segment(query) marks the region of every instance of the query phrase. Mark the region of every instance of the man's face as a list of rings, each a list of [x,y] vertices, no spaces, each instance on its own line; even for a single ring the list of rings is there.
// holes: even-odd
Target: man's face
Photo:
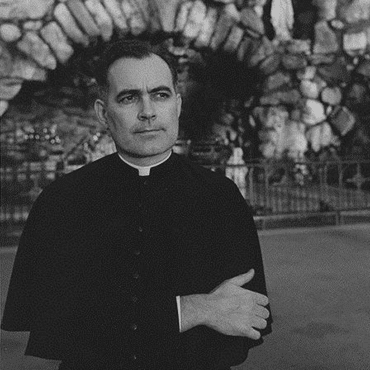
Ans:
[[[114,140],[118,151],[122,156],[137,165],[151,165],[165,158],[175,143],[178,135],[178,120],[181,110],[181,96],[176,93],[170,70],[166,62],[156,55],[152,55],[143,59],[123,58],[116,61],[110,66],[108,73],[108,92],[105,101],[97,100],[95,104],[95,109],[100,121],[107,125]]]

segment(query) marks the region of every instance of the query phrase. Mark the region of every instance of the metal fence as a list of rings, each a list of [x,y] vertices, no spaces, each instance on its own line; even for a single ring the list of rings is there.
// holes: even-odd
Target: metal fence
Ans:
[[[272,220],[303,217],[318,215],[334,216],[336,225],[342,223],[344,215],[365,215],[370,216],[370,160],[356,161],[308,162],[297,163],[273,161],[247,164],[246,166],[209,166],[212,170],[222,172],[236,183],[244,197],[252,207],[254,211],[255,220],[262,221],[262,229],[266,225],[265,220]]]
[[[292,217],[300,217],[310,215],[334,215],[336,223],[341,223],[342,216],[349,213],[370,213],[370,160],[356,161],[308,162],[297,163],[283,162],[267,162],[249,163],[245,165],[211,165],[206,166],[225,175],[230,178],[236,183],[244,197],[252,207],[254,211],[255,220],[262,222],[261,227],[266,227],[265,220]],[[0,167],[1,194],[0,221],[3,235],[19,234],[34,201],[45,186],[61,176],[76,168],[59,169],[47,163],[26,163],[19,167]]]

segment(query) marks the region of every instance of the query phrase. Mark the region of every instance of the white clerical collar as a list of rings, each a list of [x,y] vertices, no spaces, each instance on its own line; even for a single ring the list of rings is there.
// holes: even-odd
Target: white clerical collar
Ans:
[[[126,163],[128,165],[138,170],[139,174],[139,176],[148,176],[150,175],[150,171],[152,167],[155,167],[163,163],[168,160],[172,153],[173,152],[170,152],[167,157],[162,160],[159,162],[149,166],[139,166],[132,163],[123,158],[119,152],[118,154],[122,161]]]

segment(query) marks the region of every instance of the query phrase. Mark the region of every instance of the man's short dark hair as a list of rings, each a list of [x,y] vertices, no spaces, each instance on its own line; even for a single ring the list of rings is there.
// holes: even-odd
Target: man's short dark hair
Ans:
[[[95,73],[95,78],[101,92],[106,91],[108,87],[107,77],[110,66],[117,60],[123,58],[143,59],[155,55],[159,56],[163,60],[165,61],[169,68],[171,73],[174,87],[176,88],[178,80],[177,72],[174,59],[167,49],[161,45],[152,45],[148,42],[136,40],[129,40],[121,39],[107,45],[100,58]]]

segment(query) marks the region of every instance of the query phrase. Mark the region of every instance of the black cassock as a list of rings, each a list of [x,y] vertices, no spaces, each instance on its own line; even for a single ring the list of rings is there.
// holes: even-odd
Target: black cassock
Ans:
[[[241,337],[225,336],[205,326],[199,326],[180,334],[175,296],[208,293],[224,280],[246,272],[252,268],[256,271],[255,278],[244,287],[266,295],[266,288],[261,253],[255,226],[248,206],[234,183],[225,177],[198,166],[174,154],[164,163],[151,169],[150,176],[140,177],[135,169],[122,162],[116,153],[103,158],[59,179],[45,189],[34,204],[22,236],[15,261],[1,328],[12,331],[31,331],[25,354],[45,358],[62,360],[73,369],[155,369],[212,370],[228,368],[244,361],[250,347],[260,343]],[[262,334],[271,332],[271,320]]]

